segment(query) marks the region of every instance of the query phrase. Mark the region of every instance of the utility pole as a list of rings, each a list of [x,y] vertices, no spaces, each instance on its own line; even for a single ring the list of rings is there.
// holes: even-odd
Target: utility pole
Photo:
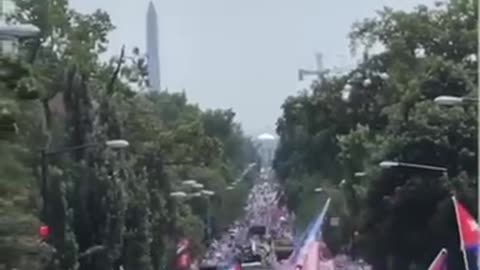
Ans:
[[[323,78],[323,75],[325,71],[323,67],[323,57],[321,53],[316,53],[315,56],[316,63],[317,69],[315,70],[299,69],[298,72],[298,80],[301,81],[303,80],[306,75],[317,75],[320,82]]]

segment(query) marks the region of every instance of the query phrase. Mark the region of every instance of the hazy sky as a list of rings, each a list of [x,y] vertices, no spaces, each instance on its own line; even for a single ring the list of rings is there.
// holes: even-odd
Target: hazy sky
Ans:
[[[281,111],[280,107],[286,97],[309,85],[309,81],[297,82],[298,68],[315,68],[314,52],[324,53],[324,67],[346,67],[355,62],[349,52],[347,36],[352,23],[364,18],[373,16],[377,10],[385,6],[403,9],[410,9],[420,3],[430,4],[434,0],[214,0],[154,0],[159,18],[160,63],[161,67],[162,86],[172,91],[186,90],[189,99],[203,108],[233,108],[247,133],[254,134],[274,131],[276,119],[280,116]],[[117,28],[110,38],[111,43],[109,55],[118,54],[121,46],[145,48],[145,15],[149,0],[70,0],[72,7],[83,12],[90,12],[98,8],[107,10]]]

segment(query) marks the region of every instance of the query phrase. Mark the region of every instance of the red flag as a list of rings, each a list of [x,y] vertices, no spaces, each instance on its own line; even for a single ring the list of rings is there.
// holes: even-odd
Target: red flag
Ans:
[[[447,258],[447,251],[445,248],[441,250],[435,258],[429,267],[428,270],[447,270],[447,262],[446,264]]]
[[[465,268],[468,270],[480,270],[479,261],[478,251],[480,244],[480,229],[476,221],[460,203],[453,196],[452,198],[453,202],[455,211],[460,241],[460,247],[463,252],[464,258]]]
[[[462,249],[474,247],[480,245],[480,229],[476,221],[460,203],[453,197],[452,199],[454,203],[457,221],[460,236],[461,246]]]
[[[190,256],[188,253],[183,253],[185,254],[180,255],[177,262],[177,269],[189,269],[190,265],[191,265],[191,261]]]

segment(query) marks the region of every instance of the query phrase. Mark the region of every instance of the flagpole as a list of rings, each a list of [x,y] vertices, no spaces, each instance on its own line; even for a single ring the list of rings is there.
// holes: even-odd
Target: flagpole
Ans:
[[[308,250],[312,243],[318,240],[318,236],[321,230],[321,227],[327,211],[329,207],[331,200],[332,199],[328,198],[321,211],[320,215],[318,216],[309,232],[308,231],[306,237],[305,241],[300,248],[298,258],[296,258],[297,262],[297,266],[303,266],[303,264],[299,264],[299,262],[302,263],[305,261],[305,254]]]
[[[435,270],[438,262],[447,252],[448,251],[444,248],[443,247],[432,262],[429,268],[427,269],[430,270]]]
[[[460,226],[459,215],[457,207],[457,201],[454,195],[452,198],[455,213],[458,232],[460,241],[460,245],[462,252],[465,266],[465,270],[470,270],[467,257],[465,248],[464,247],[464,242]]]
[[[332,199],[328,198],[324,206],[324,209],[322,211],[321,223],[318,225],[320,226],[317,231],[315,236],[315,240],[317,240],[321,239],[322,235],[322,232],[321,227],[323,224],[325,217],[330,205],[331,200]]]

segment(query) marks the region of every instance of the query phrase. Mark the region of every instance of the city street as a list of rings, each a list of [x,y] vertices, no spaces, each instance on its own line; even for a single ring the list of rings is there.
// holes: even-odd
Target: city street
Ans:
[[[250,244],[258,247],[262,244],[260,240],[248,236],[248,229],[254,226],[265,226],[266,230],[267,238],[272,236],[278,239],[289,239],[293,243],[294,239],[293,232],[294,220],[285,207],[281,208],[278,207],[279,187],[271,174],[269,169],[264,169],[263,173],[255,183],[250,192],[245,207],[245,216],[237,221],[219,238],[214,240],[201,264],[204,265],[228,265],[233,261],[235,256],[240,256],[240,247]],[[352,261],[348,256],[341,254],[329,258],[326,254],[330,254],[326,245],[323,253],[319,255],[319,270],[367,270],[371,268],[362,261]],[[247,270],[266,269],[284,269],[286,265],[280,262],[273,256],[266,260],[260,265],[247,264],[242,268]]]
[[[479,0],[263,1],[91,0],[0,0],[0,270],[437,270],[480,270],[479,97]]]

